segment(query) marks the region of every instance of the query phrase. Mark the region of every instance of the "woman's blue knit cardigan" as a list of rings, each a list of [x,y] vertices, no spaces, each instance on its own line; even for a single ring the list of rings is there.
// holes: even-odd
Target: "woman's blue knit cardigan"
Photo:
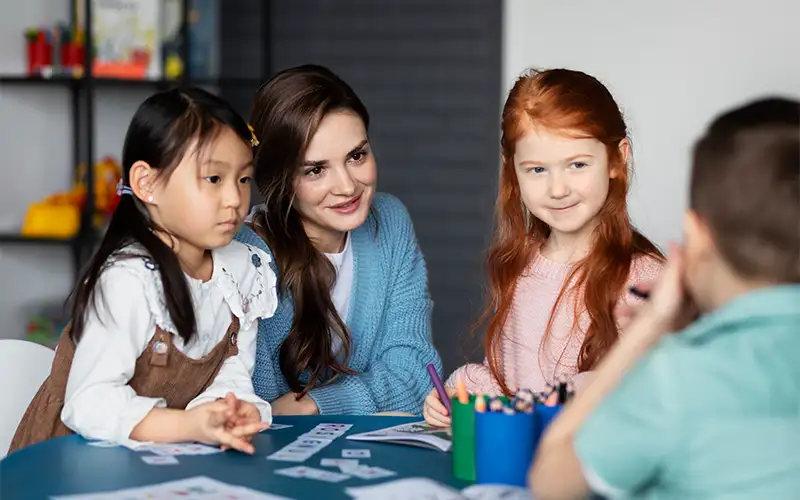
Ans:
[[[442,376],[441,360],[432,343],[431,328],[432,302],[429,295],[425,262],[415,236],[411,219],[405,206],[395,197],[382,193],[376,193],[371,214],[365,223],[350,233],[354,259],[354,275],[349,310],[345,322],[353,339],[349,366],[357,374],[340,376],[333,383],[312,388],[308,394],[316,403],[321,414],[368,414],[385,411],[402,411],[420,415],[424,399],[433,386],[426,369],[431,362]],[[280,370],[278,358],[280,347],[293,323],[293,302],[290,296],[282,296],[274,316],[259,322],[256,360],[252,379],[256,393],[268,402],[291,392]],[[264,241],[247,226],[237,234],[236,239],[271,253]],[[278,276],[280,272],[272,262],[273,269]]]

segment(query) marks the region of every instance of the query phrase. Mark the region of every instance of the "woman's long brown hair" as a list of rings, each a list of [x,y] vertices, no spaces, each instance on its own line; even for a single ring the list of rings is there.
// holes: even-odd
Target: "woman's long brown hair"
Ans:
[[[531,71],[518,79],[509,94],[502,113],[502,161],[496,210],[496,233],[486,259],[489,280],[488,303],[479,323],[486,325],[487,331],[484,346],[490,370],[506,395],[511,392],[504,379],[499,349],[504,327],[510,311],[517,281],[551,231],[546,224],[529,213],[523,204],[514,166],[515,147],[519,139],[534,127],[541,127],[571,135],[595,138],[606,146],[609,159],[609,170],[617,174],[610,179],[609,190],[605,204],[597,216],[597,226],[594,231],[592,248],[586,258],[576,264],[562,287],[551,313],[542,343],[547,342],[556,310],[570,289],[582,291],[574,295],[577,301],[581,296],[590,321],[577,362],[579,372],[591,371],[620,335],[612,312],[621,295],[635,258],[644,254],[663,260],[662,254],[656,246],[634,229],[627,210],[627,196],[631,174],[619,148],[620,142],[627,137],[627,129],[618,105],[604,85],[594,78],[582,72],[562,69],[544,71]],[[577,306],[573,326],[577,328]]]
[[[315,248],[305,231],[299,214],[292,206],[294,198],[294,182],[308,146],[324,116],[332,111],[348,110],[359,116],[368,129],[369,116],[366,108],[351,88],[336,75],[326,68],[314,65],[305,65],[281,71],[258,90],[252,106],[250,122],[260,143],[255,154],[255,182],[265,201],[265,209],[258,212],[253,219],[253,228],[265,241],[272,252],[278,269],[280,294],[292,297],[294,316],[292,326],[280,349],[279,358],[280,368],[292,391],[301,396],[320,382],[331,382],[340,374],[354,374],[348,366],[351,342],[347,327],[337,313],[329,292],[335,280],[335,270],[329,260]],[[330,331],[341,340],[340,358],[333,352]]]

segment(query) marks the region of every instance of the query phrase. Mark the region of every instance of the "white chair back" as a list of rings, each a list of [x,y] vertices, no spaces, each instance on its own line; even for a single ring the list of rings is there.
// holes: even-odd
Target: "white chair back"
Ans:
[[[0,458],[5,457],[18,425],[28,406],[41,385],[49,374],[54,356],[54,350],[36,343],[21,340],[3,339],[0,342]]]

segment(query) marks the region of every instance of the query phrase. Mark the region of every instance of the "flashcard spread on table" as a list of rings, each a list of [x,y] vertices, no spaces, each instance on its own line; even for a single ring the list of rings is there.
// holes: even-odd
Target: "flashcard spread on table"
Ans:
[[[495,485],[475,485],[467,487],[460,492],[437,482],[426,478],[409,478],[386,482],[377,485],[351,488],[346,489],[347,494],[357,500],[512,500],[531,500],[531,492],[523,488],[511,486]]]
[[[321,460],[320,465],[326,467],[331,467],[354,466],[358,466],[359,462],[357,459],[345,459],[329,458],[325,458]]]
[[[269,428],[264,431],[275,430],[280,430],[293,427],[292,425],[280,424],[271,424]]]
[[[275,470],[275,473],[289,477],[305,479],[312,479],[335,483],[349,479],[350,479],[350,475],[304,466],[291,467],[291,468]]]
[[[115,441],[110,441],[104,440],[102,441],[91,441],[87,443],[90,446],[103,448],[110,447],[117,447],[121,445],[119,443]]]
[[[335,439],[345,434],[353,426],[349,424],[327,424],[323,423],[318,425],[309,432],[300,436],[293,442],[268,456],[268,460],[292,462],[304,462],[331,443]]]
[[[151,444],[141,448],[137,451],[147,451],[162,456],[200,455],[208,455],[222,452],[223,451],[219,448],[197,443],[178,443],[174,444],[164,443]]]
[[[532,492],[527,489],[515,486],[484,484],[470,486],[461,490],[461,494],[465,500],[531,500],[532,496]]]
[[[151,455],[147,456],[141,456],[142,461],[150,465],[171,465],[180,463],[174,456],[168,456]]]
[[[370,458],[371,454],[370,450],[364,449],[346,449],[342,451],[342,458]]]
[[[463,500],[460,492],[427,478],[409,478],[386,482],[377,485],[349,488],[344,491],[356,500]]]
[[[49,497],[54,500],[163,500],[179,498],[183,500],[289,500],[288,498],[260,492],[244,487],[231,485],[203,476],[140,487],[101,493],[84,494]]]

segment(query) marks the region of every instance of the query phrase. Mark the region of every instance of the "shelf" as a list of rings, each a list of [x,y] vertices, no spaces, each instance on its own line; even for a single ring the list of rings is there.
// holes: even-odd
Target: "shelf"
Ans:
[[[92,78],[90,83],[96,86],[101,86],[159,88],[169,88],[175,86],[187,84],[194,85],[232,85],[259,86],[263,83],[263,79],[254,77],[223,77],[221,78],[211,78],[195,79],[185,82],[178,80],[146,80],[103,78]],[[76,78],[65,76],[55,76],[48,78],[38,76],[16,75],[0,75],[0,84],[19,85],[87,85],[91,80],[85,77]]]
[[[70,246],[76,244],[76,238],[66,238],[30,237],[19,234],[11,233],[0,233],[0,244],[13,244],[32,245],[55,246]]]

